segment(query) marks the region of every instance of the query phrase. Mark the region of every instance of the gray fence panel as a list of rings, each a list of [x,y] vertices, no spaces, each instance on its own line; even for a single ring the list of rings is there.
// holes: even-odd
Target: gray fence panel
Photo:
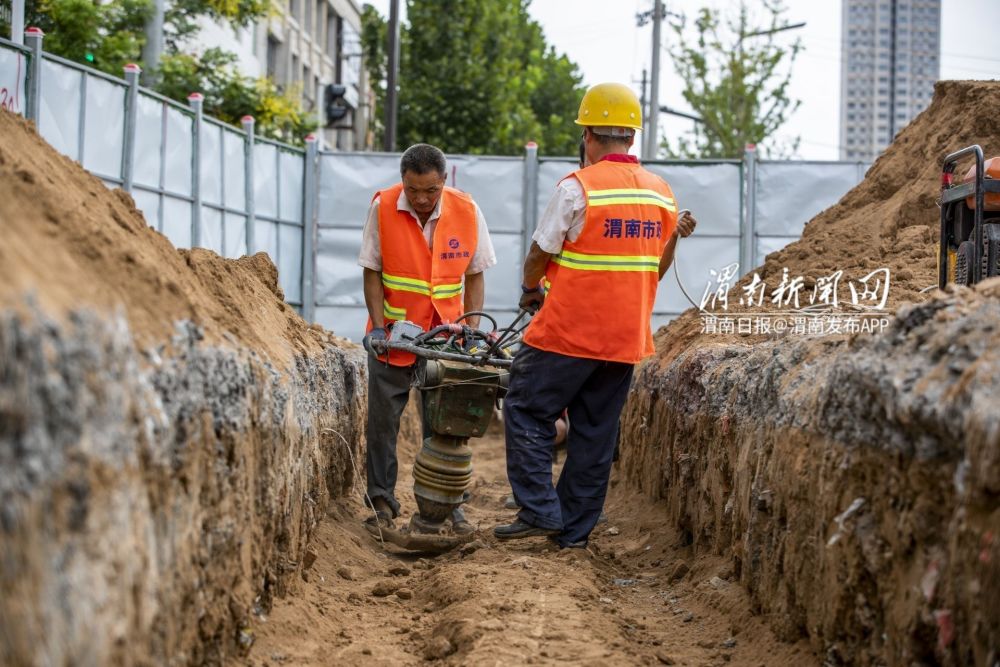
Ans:
[[[210,122],[202,122],[201,147],[200,182],[202,200],[206,203],[221,204],[223,200],[223,177],[224,163],[222,147],[222,128]]]
[[[194,115],[165,104],[165,163],[164,186],[169,191],[184,195],[192,195],[192,149],[194,125]]]
[[[84,134],[86,148],[84,156],[83,165],[87,170],[105,176],[119,177],[122,172],[122,159],[124,136],[126,86],[113,83],[101,78],[88,74],[86,85],[86,114]]]
[[[257,216],[276,218],[278,214],[278,199],[277,148],[273,145],[257,143],[254,147],[253,167],[254,171],[254,196],[255,212]],[[258,239],[258,244],[262,243]],[[258,246],[263,249],[263,245]]]
[[[787,236],[798,237],[809,220],[838,201],[860,181],[859,170],[861,166],[857,163],[777,162],[759,161],[757,169],[756,210],[756,231],[759,236]]]
[[[741,169],[739,163],[703,164],[679,164],[645,163],[646,168],[663,178],[671,187],[679,208],[690,209],[699,221],[697,234],[723,235],[739,237],[742,201],[741,194]]]
[[[330,305],[344,306],[349,305],[364,307],[362,288],[362,268],[356,264],[361,243],[361,235],[358,229],[319,228],[317,239],[317,305],[323,306]]]
[[[26,90],[28,66],[28,58],[24,52],[0,44],[0,108],[24,116],[27,105],[27,94]]]
[[[488,312],[500,308],[508,309],[516,306],[521,294],[519,286],[521,279],[521,270],[523,262],[522,245],[522,236],[520,232],[515,234],[507,233],[490,234],[497,257],[497,264],[485,273],[485,306]]]
[[[508,157],[448,156],[448,184],[470,194],[482,210],[491,234],[498,232],[511,232],[520,233],[522,226],[521,176],[524,168],[523,158]]]
[[[224,217],[225,243],[225,256],[229,258],[237,258],[246,254],[246,228],[247,220],[246,216],[227,212]]]
[[[239,210],[245,210],[246,206],[245,158],[244,157],[245,139],[243,135],[223,128],[223,156],[225,168],[223,172],[224,184],[224,203],[226,207]]]
[[[80,111],[81,107],[83,78],[80,72],[59,63],[43,60],[42,65],[40,112],[38,128],[41,135],[58,151],[76,160],[80,160]]]
[[[266,252],[272,259],[277,266],[279,260],[278,243],[278,223],[257,219],[254,223],[256,248],[255,252]]]
[[[191,244],[191,202],[168,196],[164,196],[163,201],[163,210],[162,231],[177,248],[189,248]]]
[[[162,127],[163,103],[140,92],[137,99],[135,150],[133,180],[134,184],[151,188],[159,188],[161,181],[161,154],[164,147]]]
[[[399,182],[399,156],[388,154],[320,154],[320,171],[318,223],[320,227],[329,226],[353,227],[360,230],[363,226],[372,197],[375,192]]]
[[[286,301],[300,306],[302,302],[302,245],[303,227],[287,224],[279,224],[278,229],[278,238],[279,254],[277,258],[272,256],[279,270],[279,283],[284,293]]]
[[[154,193],[140,187],[133,190],[132,195],[137,207],[143,214],[146,220],[147,224],[155,229],[162,231],[160,224],[160,196]]]
[[[304,156],[286,151],[279,151],[279,168],[278,175],[280,208],[279,213],[280,219],[302,223],[303,207]]]
[[[358,342],[363,338],[368,317],[366,307],[316,306],[315,321],[323,327],[336,334]],[[358,282],[360,286],[360,270]]]
[[[679,241],[675,256],[676,270],[680,275],[680,279],[691,298],[697,304],[711,278],[710,269],[718,271],[724,266],[739,261],[739,239],[734,237],[729,239],[708,237],[698,238],[697,234]],[[661,281],[654,308],[654,314],[678,314],[691,307],[678,285],[674,267],[671,267]]]
[[[223,255],[225,254],[223,246],[223,217],[221,212],[216,209],[202,206],[201,215],[201,226],[202,246],[213,250]]]

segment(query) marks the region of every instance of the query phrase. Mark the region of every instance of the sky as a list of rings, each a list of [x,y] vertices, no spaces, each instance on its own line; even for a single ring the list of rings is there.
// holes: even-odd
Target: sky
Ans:
[[[529,11],[542,27],[548,42],[578,64],[586,85],[607,81],[631,83],[638,94],[643,69],[649,69],[652,55],[652,26],[637,27],[636,13],[651,10],[654,0],[532,0]],[[803,103],[776,136],[777,140],[801,139],[797,158],[833,161],[839,158],[840,41],[841,3],[837,0],[784,0],[788,23],[806,22],[805,28],[785,32],[780,39],[788,44],[798,37],[804,47],[795,64],[788,94]],[[997,47],[997,28],[1000,24],[1000,0],[942,0],[941,79],[1000,79],[1000,51]],[[681,96],[682,80],[673,70],[665,44],[660,61],[660,104],[684,111],[689,109]],[[669,11],[693,15],[700,7],[709,6],[725,10],[738,7],[738,0],[663,0]],[[693,122],[668,115],[660,115],[660,129],[670,137],[689,132]],[[386,17],[390,0],[369,0]],[[672,30],[662,30],[663,38],[674,39]],[[405,19],[405,0],[401,1]]]

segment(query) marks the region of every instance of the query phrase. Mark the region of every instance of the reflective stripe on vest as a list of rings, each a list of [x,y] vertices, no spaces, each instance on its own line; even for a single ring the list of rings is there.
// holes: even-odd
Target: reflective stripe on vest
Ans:
[[[645,204],[657,206],[676,213],[676,205],[673,199],[660,194],[653,190],[645,189],[606,189],[604,190],[593,190],[586,193],[588,206],[593,207],[623,204]]]
[[[430,282],[417,279],[390,275],[382,272],[382,281],[384,286],[395,290],[406,291],[424,295],[431,295],[431,286]]]
[[[406,308],[395,308],[389,304],[388,300],[383,300],[383,318],[391,320],[406,320]]]
[[[461,293],[463,288],[463,283],[459,282],[460,283],[444,284],[433,286],[432,291],[432,299],[445,299],[453,297]]]
[[[644,271],[658,272],[659,266],[659,258],[655,256],[636,256],[585,254],[568,251],[564,250],[551,259],[561,266],[573,269],[595,271],[625,272]]]

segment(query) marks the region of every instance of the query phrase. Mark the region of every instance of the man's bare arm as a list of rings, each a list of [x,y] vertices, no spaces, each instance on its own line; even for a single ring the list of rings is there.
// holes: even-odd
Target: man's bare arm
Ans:
[[[537,242],[532,242],[529,252],[524,261],[523,267],[522,286],[530,288],[539,284],[544,275],[545,269],[552,256],[553,255],[541,249]]]
[[[464,297],[464,306],[465,312],[477,311],[481,311],[484,303],[485,285],[484,272],[480,272],[473,274],[466,274],[465,278]],[[463,320],[463,322],[474,328],[478,327],[480,319],[478,315]]]
[[[367,268],[363,268],[363,287],[365,302],[374,328],[384,328],[385,325],[383,305],[384,297],[384,291],[380,272]]]

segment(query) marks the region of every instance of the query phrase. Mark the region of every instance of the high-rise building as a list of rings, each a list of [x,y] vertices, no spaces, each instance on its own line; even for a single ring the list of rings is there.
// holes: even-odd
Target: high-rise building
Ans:
[[[929,104],[933,94],[933,86],[939,77],[940,59],[941,0],[842,0],[842,45],[840,155],[842,159],[872,161],[890,144],[896,134]]]

